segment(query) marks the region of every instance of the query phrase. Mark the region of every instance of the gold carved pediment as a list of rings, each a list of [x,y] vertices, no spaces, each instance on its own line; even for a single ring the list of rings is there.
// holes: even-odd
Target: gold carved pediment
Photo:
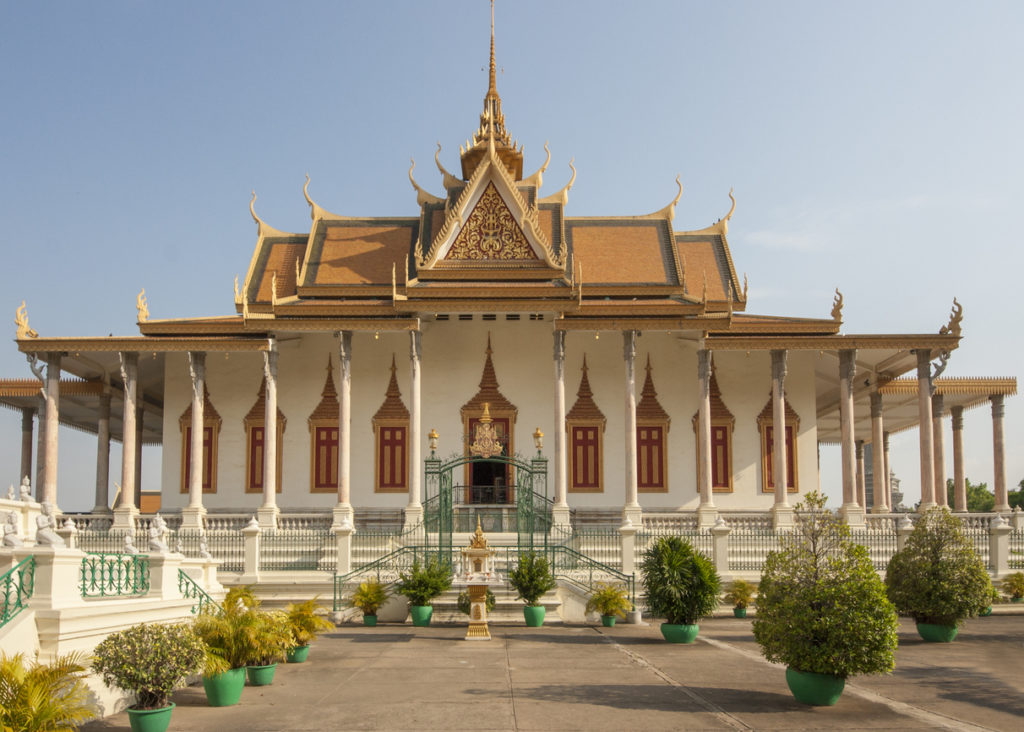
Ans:
[[[446,255],[444,260],[479,261],[539,260],[509,207],[499,194],[493,182],[489,182]]]

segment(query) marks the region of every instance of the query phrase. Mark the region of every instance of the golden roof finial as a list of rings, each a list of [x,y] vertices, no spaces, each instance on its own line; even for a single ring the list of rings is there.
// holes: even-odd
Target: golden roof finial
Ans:
[[[498,98],[496,87],[496,72],[495,49],[494,14],[494,0],[491,0],[490,7],[491,5],[490,48],[489,81],[489,86],[487,98]]]
[[[948,324],[940,329],[940,334],[951,334],[957,337],[961,337],[962,332],[962,328],[961,324],[963,316],[963,307],[954,296],[953,304]]]
[[[16,309],[16,316],[15,321],[17,328],[17,339],[32,338],[38,338],[38,333],[29,326],[26,302],[23,300],[20,307]]]
[[[137,304],[138,322],[141,323],[148,321],[149,317],[148,303],[146,297],[144,288],[143,287],[137,297]]]
[[[483,533],[479,513],[477,516],[477,526],[470,543],[470,548],[477,549],[488,549],[488,543],[486,538]]]
[[[842,311],[844,302],[842,293],[836,287],[835,296],[831,312],[831,316],[834,321],[838,322],[842,322]]]

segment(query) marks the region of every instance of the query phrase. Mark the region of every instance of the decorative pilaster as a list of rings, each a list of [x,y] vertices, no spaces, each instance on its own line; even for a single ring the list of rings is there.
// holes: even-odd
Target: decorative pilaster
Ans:
[[[994,510],[998,512],[1009,511],[1008,498],[1006,483],[1004,436],[1003,426],[1004,410],[1004,395],[992,395],[990,399],[992,406],[993,434],[993,458],[995,506]]]
[[[191,436],[189,458],[190,467],[188,484],[189,492],[189,504],[182,511],[182,529],[202,530],[206,511],[203,505],[202,487],[204,468],[203,444],[205,396],[205,352],[188,352],[188,359],[192,390],[192,400],[190,430]]]
[[[950,411],[951,413],[953,448],[954,482],[954,511],[959,512],[967,512],[967,504],[965,470],[963,456],[963,406],[953,406]]]
[[[264,529],[276,529],[279,509],[276,503],[277,485],[277,451],[278,445],[277,398],[278,354],[275,340],[271,339],[269,350],[263,352],[264,364],[265,402],[263,436],[264,449],[263,456],[263,501],[257,512],[259,526]]]
[[[856,372],[856,350],[852,349],[839,350],[839,361],[840,393],[839,397],[840,415],[842,467],[843,503],[840,512],[850,526],[863,526],[863,509],[857,502],[856,462],[855,449],[853,386]]]
[[[49,502],[56,510],[57,504],[58,431],[59,425],[59,402],[61,359],[61,353],[48,353],[46,358],[45,431],[45,475],[41,492],[37,492],[40,502]]]
[[[339,391],[338,476],[338,502],[334,509],[334,524],[341,524],[346,517],[353,524],[353,512],[350,499],[351,457],[351,369],[352,331],[339,331],[339,351],[340,373]]]
[[[110,419],[111,397],[109,389],[105,388],[99,399],[99,410],[97,434],[97,452],[95,498],[95,504],[93,512],[109,512],[109,465],[110,443]]]
[[[887,491],[887,441],[885,437],[883,419],[883,399],[881,394],[876,391],[870,394],[870,407],[872,431],[873,502],[871,509],[872,513],[885,513],[889,511],[889,495]]]
[[[625,497],[623,517],[636,525],[642,525],[642,511],[638,502],[637,467],[636,403],[635,382],[635,364],[637,331],[623,331],[623,351],[625,366]]]
[[[570,514],[567,499],[566,429],[565,382],[565,331],[557,330],[553,334],[553,355],[555,375],[554,392],[554,420],[555,428],[553,432],[554,452],[553,478],[554,482],[554,505],[552,511],[552,522],[560,526],[567,526],[570,522]]]
[[[120,368],[123,387],[123,416],[121,488],[118,504],[114,510],[113,528],[120,530],[134,530],[134,518],[138,512],[135,500],[135,451],[136,431],[138,354],[131,352],[120,352]]]
[[[22,408],[22,434],[21,457],[21,465],[19,481],[27,476],[31,482],[32,479],[33,438],[34,426],[33,421],[36,410],[33,408]]]
[[[919,423],[921,483],[921,496],[920,511],[923,512],[936,505],[934,495],[934,449],[932,427],[931,392],[931,353],[927,350],[917,350],[917,361],[919,397]]]
[[[422,331],[410,331],[410,405],[409,420],[410,428],[409,451],[409,498],[405,513],[405,526],[411,526],[422,522],[423,516],[422,493],[422,477],[424,473],[422,462],[422,408],[421,373],[422,351]]]
[[[703,528],[714,525],[717,518],[717,513],[713,501],[711,463],[711,377],[712,373],[711,362],[711,352],[706,349],[697,350],[699,396],[698,401],[698,422],[697,426],[698,440],[698,489],[700,496],[700,502],[698,510],[698,525]]]
[[[944,400],[942,394],[934,393],[932,397],[932,422],[933,444],[934,500],[938,506],[948,506],[946,483],[944,445],[944,435],[942,421],[944,409]]]

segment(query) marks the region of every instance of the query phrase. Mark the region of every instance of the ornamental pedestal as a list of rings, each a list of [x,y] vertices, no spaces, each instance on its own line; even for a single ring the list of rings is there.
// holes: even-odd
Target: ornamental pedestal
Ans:
[[[489,587],[502,584],[502,579],[495,570],[494,563],[495,551],[489,547],[482,530],[478,516],[477,527],[469,546],[461,550],[460,565],[452,583],[456,587],[466,587],[470,598],[470,620],[465,640],[491,640],[487,617],[487,595]]]

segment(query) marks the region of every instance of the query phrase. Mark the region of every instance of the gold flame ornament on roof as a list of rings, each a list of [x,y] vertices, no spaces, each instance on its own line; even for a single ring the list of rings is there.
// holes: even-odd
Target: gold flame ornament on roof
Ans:
[[[499,441],[489,413],[489,403],[485,402],[483,412],[476,427],[473,443],[470,446],[470,455],[486,458],[501,454],[503,447]]]
[[[479,514],[477,517],[477,526],[470,543],[469,548],[474,549],[488,549],[488,542],[482,530]]]
[[[16,313],[15,322],[17,330],[16,336],[18,339],[31,338],[37,338],[39,333],[30,327],[27,314],[27,307],[25,301],[23,300],[20,307],[16,308]]]

